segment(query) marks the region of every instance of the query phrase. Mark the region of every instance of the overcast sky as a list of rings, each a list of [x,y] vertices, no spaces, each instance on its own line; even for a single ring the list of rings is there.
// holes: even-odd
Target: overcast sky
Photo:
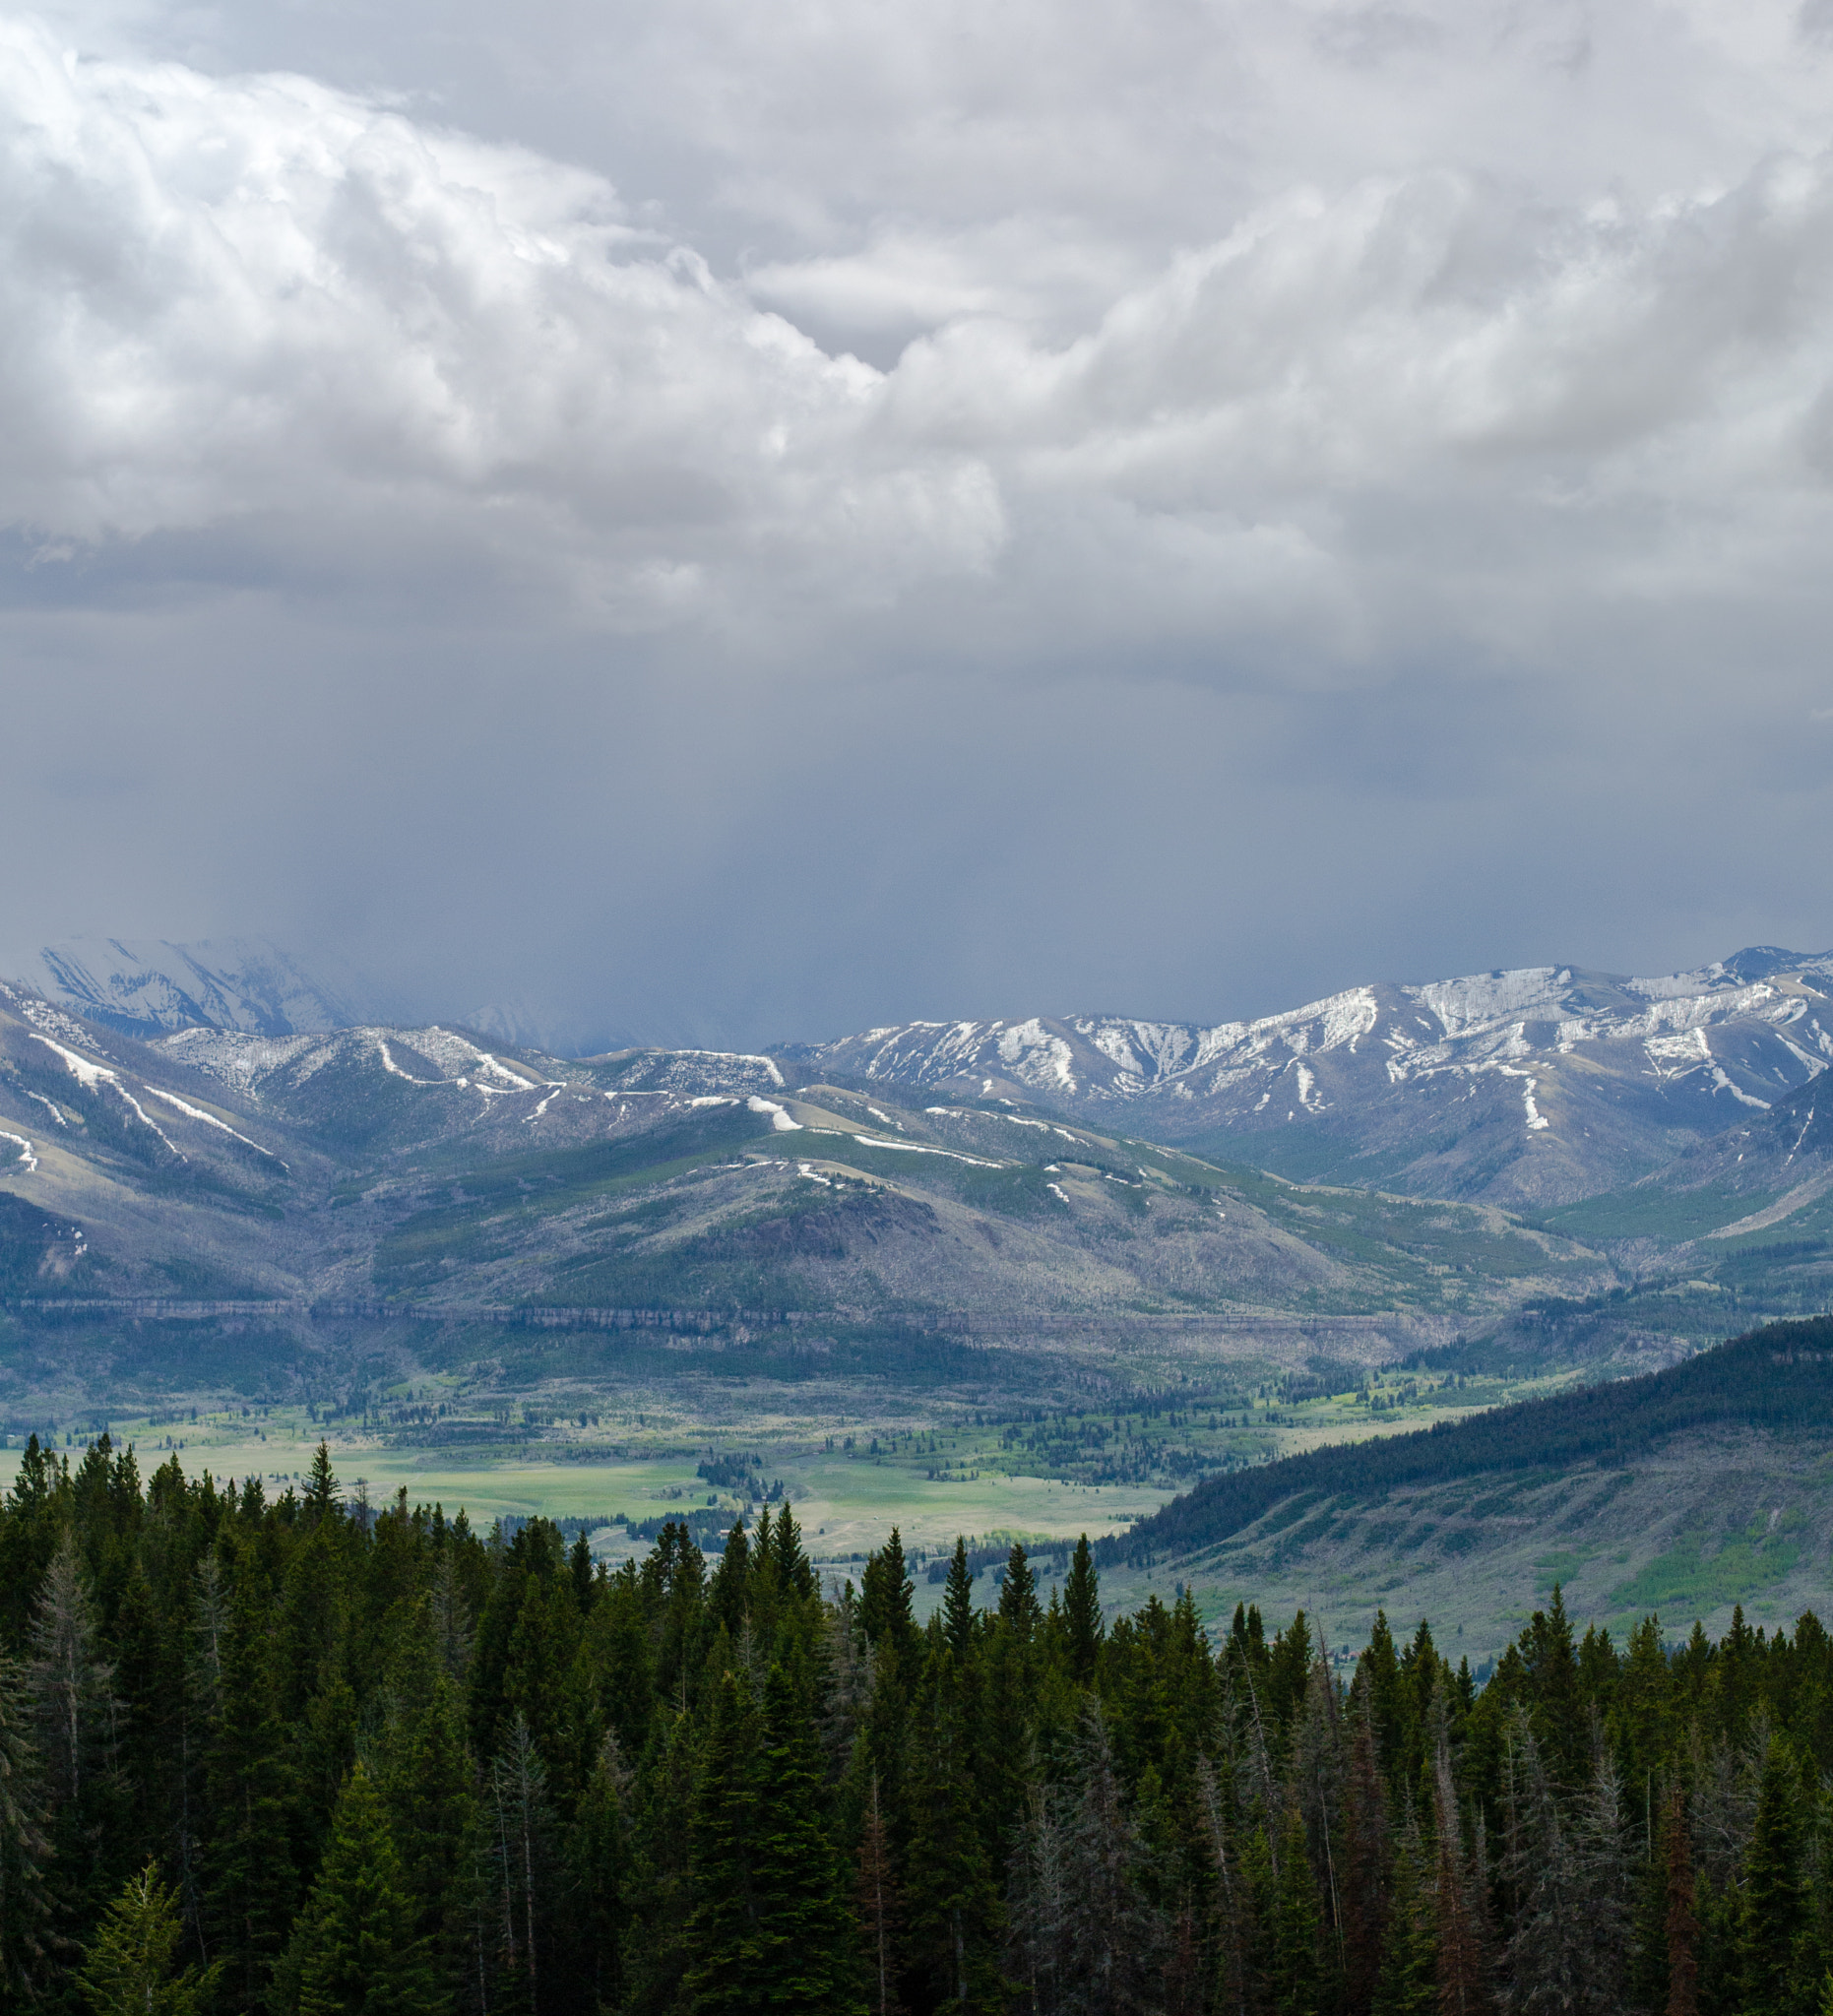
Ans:
[[[757,0],[93,2],[0,22],[0,952],[85,932],[184,939],[242,929],[358,969],[427,1015],[515,1003],[574,1036],[756,1041],[918,1016],[1103,1010],[1210,1019],[1288,1006],[1344,984],[1550,961],[1663,972],[1756,942],[1833,943],[1833,0],[1387,5]]]

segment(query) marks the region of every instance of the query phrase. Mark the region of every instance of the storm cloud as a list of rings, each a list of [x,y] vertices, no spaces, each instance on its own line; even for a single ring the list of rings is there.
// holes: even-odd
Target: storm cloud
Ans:
[[[683,5],[667,8],[83,9],[0,23],[0,692],[7,716],[0,948],[86,931],[187,937],[249,928],[366,969],[406,1010],[456,1017],[494,1004],[564,1037],[770,1040],[922,1013],[1252,1014],[1348,982],[1547,960],[1656,971],[1762,940],[1823,945],[1833,627],[1833,14],[1785,7],[1225,6]]]

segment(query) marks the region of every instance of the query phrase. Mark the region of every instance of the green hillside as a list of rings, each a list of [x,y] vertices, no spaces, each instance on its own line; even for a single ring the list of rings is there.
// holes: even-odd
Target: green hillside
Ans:
[[[1581,1463],[1630,1464],[1680,1433],[1742,1428],[1795,1435],[1833,1432],[1833,1317],[1768,1326],[1664,1371],[1514,1405],[1398,1438],[1335,1446],[1291,1457],[1261,1470],[1209,1480],[1135,1530],[1120,1550],[1130,1559],[1180,1553],[1227,1539],[1275,1507],[1298,1499],[1376,1498],[1400,1486],[1438,1483],[1508,1471],[1556,1471]]]

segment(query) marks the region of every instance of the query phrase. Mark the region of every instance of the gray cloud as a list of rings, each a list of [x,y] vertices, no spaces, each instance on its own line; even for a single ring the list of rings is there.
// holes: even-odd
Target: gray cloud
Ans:
[[[432,1011],[540,1002],[576,1033],[773,1038],[899,1015],[1084,1006],[1209,1015],[1259,1010],[1347,980],[1546,958],[1667,967],[1751,940],[1828,937],[1815,838],[1827,814],[1833,164],[1822,144],[1833,60],[1789,10],[1230,7],[755,10],[693,0],[660,13],[483,10],[73,12],[0,27],[0,516],[10,832],[24,869],[0,900],[0,945],[92,930],[186,937],[240,927],[342,949]]]

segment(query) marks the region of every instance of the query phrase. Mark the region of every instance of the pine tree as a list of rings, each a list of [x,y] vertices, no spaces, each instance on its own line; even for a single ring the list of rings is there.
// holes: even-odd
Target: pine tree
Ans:
[[[1071,1675],[1078,1685],[1092,1685],[1105,1632],[1099,1593],[1099,1582],[1086,1533],[1078,1541],[1063,1588],[1063,1617],[1068,1649]]]
[[[326,1855],[281,1970],[280,2000],[295,2016],[430,2016],[442,2006],[425,1941],[415,1933],[415,1911],[380,1799],[362,1764],[355,1765],[339,1798]]]
[[[1764,1757],[1754,1826],[1743,1871],[1740,1941],[1744,2016],[1791,2016],[1795,2009],[1801,1957],[1798,1951],[1808,1918],[1801,1880],[1803,1822],[1801,1775],[1786,1737],[1773,1734]]]
[[[727,1670],[715,1679],[710,1714],[692,1804],[691,1830],[693,1908],[687,1936],[691,1959],[686,1984],[694,2016],[754,2016],[767,2006],[768,1985],[759,1963],[759,1900],[754,1876],[760,1816],[757,1760],[759,1721],[744,1673]]]
[[[24,2004],[43,1979],[46,1959],[45,1936],[48,1909],[43,1880],[43,1864],[49,1846],[42,1828],[40,1763],[30,1735],[23,1676],[17,1665],[0,1660],[0,2007]]]
[[[88,1950],[78,1981],[95,2016],[199,2016],[210,2004],[221,1968],[173,1970],[182,1931],[177,1890],[160,1883],[157,1864],[150,1862],[140,1874],[131,1878],[104,1914]]]
[[[974,1578],[968,1564],[964,1537],[958,1537],[948,1571],[942,1607],[943,1632],[958,1660],[965,1663],[973,1646],[975,1616],[972,1588]]]
[[[755,1979],[765,2009],[783,2011],[788,2016],[851,2016],[864,2008],[849,1961],[849,1918],[842,1900],[836,1858],[822,1823],[819,1763],[806,1706],[782,1666],[774,1665],[766,1681],[759,1759],[757,1827],[751,1875],[756,1899],[754,1927]]]

